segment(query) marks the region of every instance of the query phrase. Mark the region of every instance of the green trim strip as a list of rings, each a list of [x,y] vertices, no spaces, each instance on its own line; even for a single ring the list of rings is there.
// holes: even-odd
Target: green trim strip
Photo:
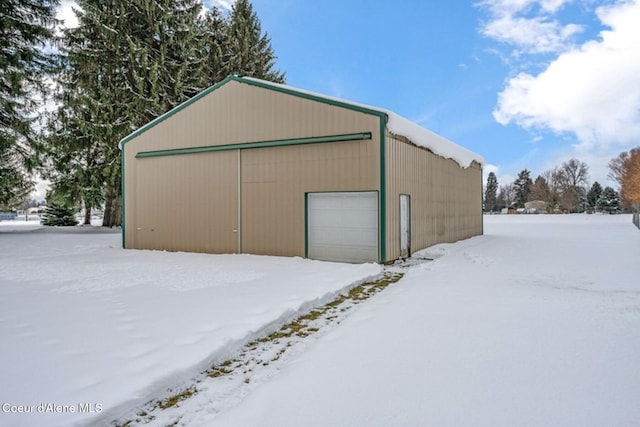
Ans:
[[[321,143],[367,140],[372,138],[372,134],[368,132],[361,133],[315,137],[299,138],[280,140],[264,141],[248,143],[238,143],[215,146],[196,147],[176,149],[150,151],[140,152],[136,154],[135,158],[143,158],[182,155],[221,151],[226,151],[244,149],[251,149],[299,145]]]
[[[125,211],[126,213],[125,206],[125,169],[124,164],[125,158],[124,151],[121,151],[121,223],[122,243],[122,247],[124,250],[126,241],[125,232]]]
[[[387,223],[386,216],[386,138],[386,124],[387,116],[385,115],[380,117],[380,179],[379,215],[379,219],[380,223],[379,230],[380,235],[379,239],[380,261],[382,263],[386,262],[386,227]]]
[[[291,87],[279,84],[251,78],[242,78],[234,76],[231,76],[231,80],[234,80],[246,84],[301,98],[347,109],[366,114],[386,117],[386,113],[382,111],[362,105],[354,104],[348,102],[333,98],[326,97],[301,90],[297,90]]]
[[[304,197],[304,228],[305,226],[304,233],[304,257],[305,259],[309,258],[308,254],[308,250],[309,244],[308,245],[309,235],[308,228],[309,224],[308,211],[308,200],[309,192],[305,192]]]

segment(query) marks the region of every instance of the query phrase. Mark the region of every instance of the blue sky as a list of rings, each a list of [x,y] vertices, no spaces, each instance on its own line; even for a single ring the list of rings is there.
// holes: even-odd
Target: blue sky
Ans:
[[[467,1],[404,0],[399,2],[372,0],[327,0],[320,2],[297,0],[252,0],[253,5],[278,57],[277,67],[287,73],[288,85],[391,110],[485,157],[485,174],[494,170],[501,185],[511,182],[520,170],[528,168],[534,177],[574,156],[590,166],[591,182],[613,185],[607,178],[607,162],[621,152],[640,144],[640,0],[489,0]],[[204,0],[206,6],[215,4],[227,11],[233,0]]]
[[[495,171],[501,184],[509,183],[524,167],[530,169],[534,176],[572,157],[585,161],[590,167],[591,181],[607,182],[607,163],[613,156],[640,144],[640,19],[640,1],[493,0],[481,1],[430,1],[328,0],[321,2],[294,0],[253,0],[253,5],[278,57],[277,66],[286,72],[288,85],[389,109],[482,155],[486,162],[485,171]],[[620,96],[626,97],[624,106],[620,106]]]

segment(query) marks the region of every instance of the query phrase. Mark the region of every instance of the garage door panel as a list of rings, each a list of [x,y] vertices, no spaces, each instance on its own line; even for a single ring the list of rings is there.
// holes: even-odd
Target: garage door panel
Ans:
[[[308,193],[308,256],[315,259],[352,262],[376,262],[378,258],[378,192],[342,192],[338,193]]]

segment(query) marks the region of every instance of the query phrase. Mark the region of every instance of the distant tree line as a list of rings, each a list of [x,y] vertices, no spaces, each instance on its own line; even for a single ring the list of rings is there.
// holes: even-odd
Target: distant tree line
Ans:
[[[548,212],[565,212],[569,213],[598,211],[611,213],[623,208],[640,211],[640,147],[620,154],[609,163],[610,172],[609,176],[620,185],[620,192],[609,186],[603,188],[597,181],[589,186],[588,164],[573,158],[556,167],[542,173],[532,180],[530,171],[526,168],[520,172],[514,182],[500,186],[494,172],[489,172],[484,192],[484,212],[498,212],[505,208],[524,208],[526,202],[539,201],[545,202]]]
[[[19,206],[33,188],[33,173],[37,172],[52,183],[52,192],[57,204],[80,205],[85,209],[85,223],[89,222],[92,209],[104,207],[104,226],[120,225],[121,181],[119,141],[138,128],[231,74],[255,77],[281,83],[285,82],[285,74],[275,68],[275,56],[269,37],[262,32],[259,20],[249,0],[237,0],[227,16],[215,7],[205,11],[200,0],[167,0],[145,1],[106,0],[102,1],[78,0],[75,12],[80,25],[55,33],[57,0],[0,0],[0,38],[0,70],[2,74],[0,88],[0,208]],[[36,104],[45,94],[55,101],[55,108],[49,113],[45,124],[35,125]]]

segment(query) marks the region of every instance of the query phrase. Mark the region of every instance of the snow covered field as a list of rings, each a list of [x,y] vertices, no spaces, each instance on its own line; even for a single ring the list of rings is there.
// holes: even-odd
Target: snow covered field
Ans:
[[[256,388],[240,403],[217,416],[202,400],[187,399],[171,410],[185,415],[177,425],[250,426],[463,426],[637,426],[640,413],[640,234],[627,215],[509,216],[485,216],[485,235],[452,244],[439,245],[416,255],[437,259],[411,268],[403,279],[359,306],[340,324],[309,338],[305,350],[281,363],[278,372]],[[381,272],[377,265],[352,266],[295,259],[248,256],[221,256],[120,250],[118,234],[18,232],[4,233],[0,222],[0,340],[2,344],[0,371],[0,425],[65,425],[76,420],[111,420],[129,412],[198,372],[233,355],[242,343],[292,318],[297,311],[329,299],[342,288]],[[97,410],[93,413],[36,413],[41,403]],[[17,405],[34,405],[35,414],[10,413]]]
[[[640,231],[633,227],[630,216],[540,216],[485,216],[485,236],[426,250],[438,260],[414,268],[399,282],[363,306],[332,333],[327,334],[273,380],[256,390],[240,405],[216,418],[212,426],[618,426],[638,426],[640,422]]]
[[[216,363],[223,361],[243,344],[291,319],[298,312],[333,298],[336,293],[355,283],[380,274],[381,268],[375,264],[357,265],[319,262],[311,260],[243,255],[211,255],[121,250],[119,233],[101,233],[102,228],[75,227],[69,230],[45,229],[29,224],[2,222],[0,226],[0,406],[0,426],[68,425],[97,417],[114,419]]]

